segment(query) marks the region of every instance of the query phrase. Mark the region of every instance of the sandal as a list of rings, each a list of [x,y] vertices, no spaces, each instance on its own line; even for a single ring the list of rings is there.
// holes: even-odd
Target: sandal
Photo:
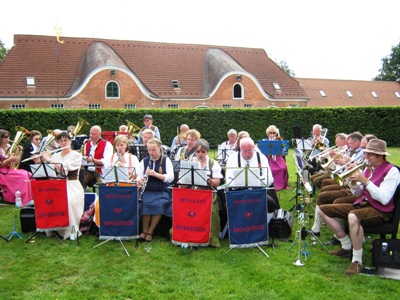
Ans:
[[[145,241],[145,239],[148,234],[144,232],[142,232],[139,236],[138,241]],[[145,236],[142,236],[143,235]]]
[[[145,239],[143,239],[147,242],[151,242],[152,241],[153,235],[149,233],[147,233]],[[147,239],[147,237],[150,237],[150,239]]]

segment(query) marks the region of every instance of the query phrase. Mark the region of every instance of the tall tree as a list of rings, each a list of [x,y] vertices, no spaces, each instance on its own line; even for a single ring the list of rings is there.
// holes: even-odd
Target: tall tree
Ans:
[[[378,71],[381,73],[374,78],[375,81],[395,81],[400,78],[400,41],[397,46],[393,46],[391,54],[385,57],[381,60],[382,62],[382,68]]]
[[[4,61],[3,60],[6,55],[8,51],[5,47],[4,43],[0,40],[0,61]]]

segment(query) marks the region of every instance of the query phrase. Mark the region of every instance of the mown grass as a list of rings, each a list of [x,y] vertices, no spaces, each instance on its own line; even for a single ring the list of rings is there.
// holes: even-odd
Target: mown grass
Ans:
[[[262,247],[268,253],[269,259],[256,248],[229,250],[229,240],[224,238],[219,249],[211,248],[199,248],[190,254],[171,244],[169,240],[159,237],[153,239],[151,252],[147,253],[141,243],[137,249],[133,240],[124,242],[130,254],[129,258],[124,252],[119,242],[111,241],[97,248],[92,248],[101,242],[95,236],[84,236],[79,246],[66,240],[61,247],[55,239],[38,235],[32,243],[25,243],[30,234],[24,234],[22,240],[15,237],[7,244],[4,240],[0,240],[0,299],[279,299],[350,299],[397,299],[399,282],[379,277],[359,276],[348,277],[343,274],[350,261],[330,256],[320,244],[306,246],[310,254],[306,259],[302,256],[303,267],[295,266],[299,253],[297,244],[289,250],[292,243],[275,241],[278,246],[274,248]],[[291,190],[278,191],[282,207],[289,210],[294,204],[294,190],[296,175],[293,161],[290,150],[287,162],[289,169]],[[13,231],[14,214],[19,217],[19,210],[11,205],[0,205],[0,234],[4,236]],[[364,245],[365,250],[364,259],[366,266],[371,266],[371,241],[378,236],[372,236]],[[400,165],[400,149],[391,147],[389,161]],[[327,228],[323,226],[321,239],[326,242],[332,235]],[[297,224],[296,219],[292,235],[294,239]],[[307,242],[311,244],[311,238],[307,236]],[[16,229],[20,231],[19,220]],[[329,249],[337,248],[330,245]]]

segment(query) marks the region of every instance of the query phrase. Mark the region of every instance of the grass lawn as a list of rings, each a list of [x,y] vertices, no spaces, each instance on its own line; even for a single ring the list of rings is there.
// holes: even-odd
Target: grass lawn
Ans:
[[[398,281],[383,278],[358,275],[350,277],[345,276],[344,272],[350,261],[331,256],[319,244],[311,245],[311,238],[307,236],[309,256],[305,259],[302,255],[303,266],[294,266],[299,254],[297,245],[288,250],[292,243],[275,241],[279,245],[273,249],[262,247],[268,253],[269,259],[257,248],[229,250],[229,241],[226,237],[221,243],[221,248],[199,248],[190,254],[179,247],[173,246],[169,240],[161,237],[154,237],[151,250],[148,254],[141,243],[137,249],[133,240],[124,242],[130,254],[128,258],[119,242],[111,241],[97,248],[92,248],[101,242],[94,236],[84,236],[79,246],[66,240],[61,247],[55,238],[47,238],[41,233],[30,243],[24,243],[31,234],[23,234],[23,239],[14,236],[8,244],[0,239],[0,299],[279,299],[397,299],[400,285]],[[17,229],[20,233],[19,209],[2,202],[0,206],[0,235],[5,235],[13,231],[14,215],[18,216]],[[278,191],[282,208],[289,209],[296,203],[293,201],[296,176],[292,156],[293,150],[290,150],[287,162],[289,169],[291,190]],[[371,242],[378,236],[370,236],[364,246],[364,265],[371,267]],[[390,148],[389,161],[400,165],[400,148]],[[331,238],[331,232],[323,225],[320,240],[325,241]],[[297,226],[296,217],[292,235],[294,239]],[[334,249],[339,247],[330,245],[329,249]]]

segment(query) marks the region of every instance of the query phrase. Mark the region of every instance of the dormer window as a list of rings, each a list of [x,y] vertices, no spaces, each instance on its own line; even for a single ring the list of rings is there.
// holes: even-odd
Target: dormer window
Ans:
[[[28,87],[34,87],[35,85],[35,77],[26,77],[26,83]]]
[[[324,90],[319,90],[320,95],[323,97],[327,97],[327,96]]]
[[[346,94],[347,94],[349,98],[352,98],[353,96],[351,92],[352,91],[346,90]]]
[[[179,81],[177,80],[172,80],[172,85],[174,89],[180,89],[181,87],[181,85]]]

